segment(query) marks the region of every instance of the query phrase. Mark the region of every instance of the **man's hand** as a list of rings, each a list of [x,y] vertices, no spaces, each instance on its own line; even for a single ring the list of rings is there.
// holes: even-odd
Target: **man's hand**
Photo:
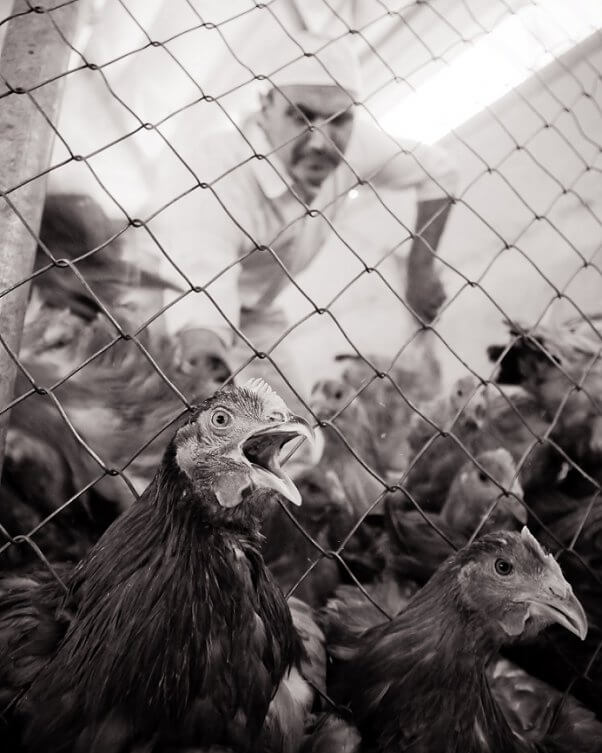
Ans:
[[[406,294],[406,300],[416,314],[428,325],[432,322],[446,298],[445,291],[439,277],[431,265],[413,269],[409,267]]]
[[[227,351],[221,339],[213,331],[199,328],[180,332],[177,337],[176,366],[183,373],[187,375],[196,375],[199,379],[216,382],[221,385],[232,373],[228,361]]]

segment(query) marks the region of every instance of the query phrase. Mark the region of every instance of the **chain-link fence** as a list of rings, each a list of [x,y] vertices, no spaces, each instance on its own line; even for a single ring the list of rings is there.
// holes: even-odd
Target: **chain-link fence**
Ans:
[[[266,554],[284,588],[318,607],[341,586],[351,586],[389,617],[449,553],[481,532],[524,522],[558,555],[589,615],[592,630],[583,646],[556,636],[515,654],[523,665],[602,714],[599,701],[600,477],[601,432],[599,295],[601,107],[600,11],[584,3],[578,12],[561,3],[493,0],[418,3],[284,2],[210,4],[129,2],[33,4],[17,0],[2,18],[3,196],[0,392],[4,436],[0,554],[4,570],[79,560],[108,524],[151,480],[174,422],[223,381],[261,374],[322,429],[322,458],[291,458],[306,505],[267,524]],[[178,333],[190,326],[190,315],[227,343],[224,359],[191,360]],[[414,251],[441,277],[448,297],[432,318],[410,291],[423,282],[411,261]],[[319,84],[339,88],[322,118],[323,100],[299,103],[288,73],[310,60]],[[330,47],[347,46],[360,62],[362,88],[354,91],[329,70]],[[283,560],[269,525],[285,526],[299,556]],[[268,122],[276,107],[297,125],[276,144]],[[332,170],[294,159],[301,133]],[[356,159],[339,133],[367,125]],[[303,48],[308,30],[328,38],[320,47]],[[403,585],[391,601],[386,578]]]

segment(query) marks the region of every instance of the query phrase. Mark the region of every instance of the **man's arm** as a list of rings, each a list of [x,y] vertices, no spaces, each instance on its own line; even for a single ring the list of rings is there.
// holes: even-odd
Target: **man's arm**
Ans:
[[[446,297],[443,286],[434,268],[434,260],[452,205],[452,200],[448,198],[423,200],[418,203],[416,229],[407,262],[406,300],[418,317],[426,323],[430,323],[435,317]]]
[[[415,189],[418,204],[415,233],[407,261],[407,274],[406,291],[407,301],[419,318],[428,323],[434,318],[445,298],[444,290],[434,267],[434,260],[450,211],[457,182],[456,166],[448,153],[440,147],[422,144],[404,139],[394,139],[372,123],[360,119],[357,124],[350,149],[349,162],[360,177],[371,182],[375,188],[384,187],[394,190]],[[400,260],[400,267],[405,271],[405,261]]]

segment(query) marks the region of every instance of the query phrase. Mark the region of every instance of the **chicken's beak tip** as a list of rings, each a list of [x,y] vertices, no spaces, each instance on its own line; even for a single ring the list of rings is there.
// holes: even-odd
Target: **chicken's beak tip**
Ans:
[[[289,424],[298,431],[300,437],[306,439],[313,447],[317,442],[316,432],[308,422],[307,420],[297,415],[292,415],[287,422]]]
[[[567,596],[550,598],[539,600],[534,600],[530,607],[530,613],[535,614],[544,615],[552,622],[559,624],[578,637],[583,641],[586,637],[588,632],[588,622],[585,610],[570,588],[569,589]]]

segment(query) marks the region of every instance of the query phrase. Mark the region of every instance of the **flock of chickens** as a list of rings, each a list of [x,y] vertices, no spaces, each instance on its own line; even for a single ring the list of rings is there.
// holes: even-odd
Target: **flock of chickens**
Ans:
[[[92,294],[69,268],[53,268],[34,278],[20,355],[24,370],[18,376],[0,488],[0,750],[22,753],[602,753],[602,411],[601,338],[590,321],[568,322],[562,329],[509,327],[508,344],[489,348],[497,380],[484,385],[468,374],[445,392],[434,356],[391,364],[345,356],[341,378],[316,383],[310,401],[324,444],[319,464],[288,474],[282,447],[315,434],[261,379],[221,389],[219,374],[179,372],[175,347],[145,331],[124,340],[102,312],[103,303],[128,332],[127,292],[155,284],[126,263],[118,239],[76,263]],[[40,236],[54,255],[74,259],[113,235],[105,216],[84,197],[60,196],[47,201]],[[38,269],[48,263],[40,251]]]

